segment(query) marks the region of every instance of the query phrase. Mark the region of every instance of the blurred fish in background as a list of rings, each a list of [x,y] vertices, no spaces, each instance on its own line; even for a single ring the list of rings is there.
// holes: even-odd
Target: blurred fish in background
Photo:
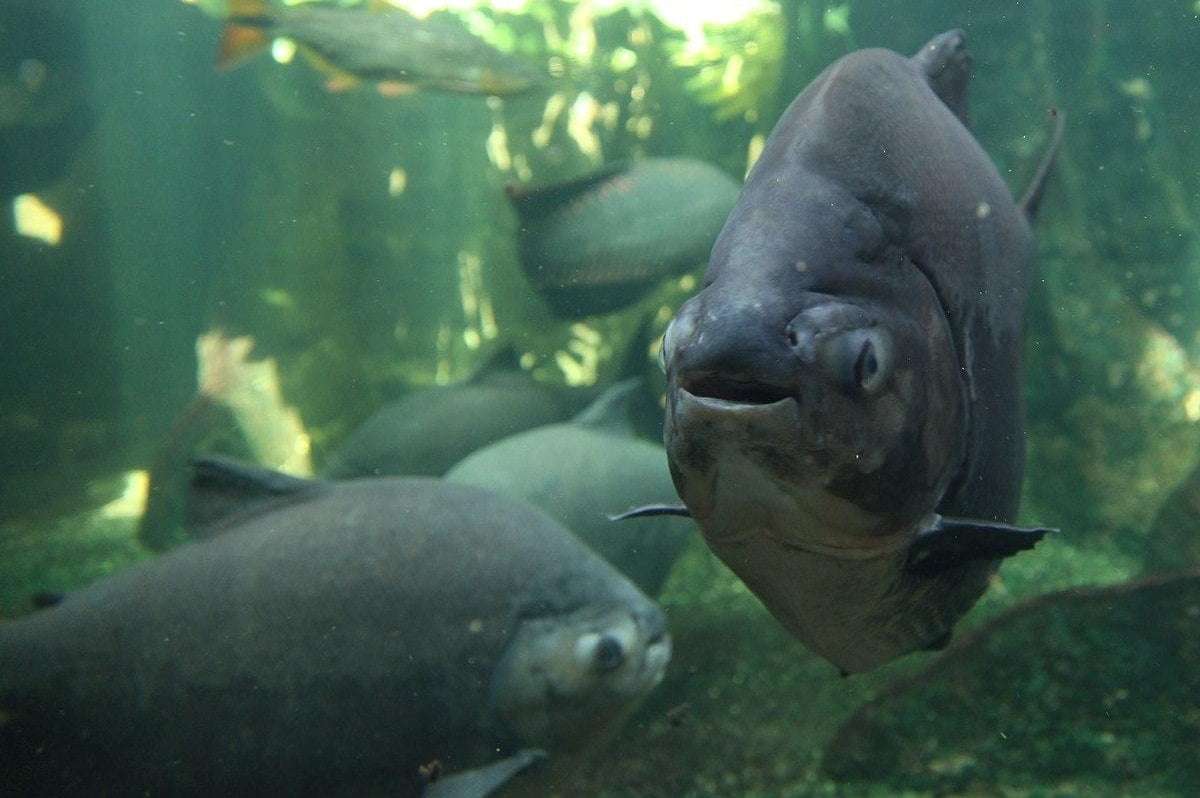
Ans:
[[[448,481],[471,484],[531,503],[567,527],[648,595],[659,594],[672,566],[690,540],[699,536],[691,519],[661,516],[612,521],[609,516],[632,506],[677,500],[663,445],[636,438],[635,417],[644,402],[653,402],[643,381],[633,377],[608,388],[593,404],[568,423],[549,424],[515,434],[472,453],[445,474]]]
[[[388,475],[417,475],[440,476],[467,455],[498,440],[535,427],[567,419],[587,406],[600,392],[592,386],[574,388],[541,383],[519,368],[510,351],[504,350],[473,378],[456,384],[420,389],[383,405],[341,443],[322,469],[322,476],[335,479]]]
[[[335,91],[353,88],[364,81],[374,82],[382,95],[400,96],[422,88],[473,95],[502,96],[524,93],[545,84],[547,78],[524,59],[501,51],[445,19],[419,19],[402,10],[382,3],[371,3],[368,8],[345,8],[323,3],[287,7],[274,5],[266,0],[230,0],[217,64],[226,69],[267,48],[273,39],[288,39],[311,63],[329,76],[327,87]]]
[[[650,158],[629,163],[616,164],[578,179],[541,187],[508,186],[507,192],[520,220],[519,249],[521,267],[533,286],[559,317],[575,319],[614,311],[629,306],[660,281],[706,264],[712,245],[740,192],[739,184],[716,167],[702,161],[683,158]]]

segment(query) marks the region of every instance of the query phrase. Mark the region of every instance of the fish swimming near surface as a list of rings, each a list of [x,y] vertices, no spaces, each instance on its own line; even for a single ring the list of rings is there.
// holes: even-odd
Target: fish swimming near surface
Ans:
[[[646,389],[637,378],[613,385],[582,413],[569,422],[545,425],[504,438],[469,455],[446,473],[446,480],[474,485],[527,501],[563,524],[649,595],[656,596],[679,555],[695,534],[694,524],[686,519],[667,517],[647,518],[614,525],[608,515],[633,505],[675,498],[662,445],[635,438],[633,416]]]
[[[520,265],[532,285],[560,317],[574,319],[615,311],[632,304],[658,282],[704,264],[722,224],[738,197],[738,184],[718,168],[699,160],[680,158],[652,158],[610,166],[581,178],[543,187],[507,187],[507,191],[520,220],[519,247]]]
[[[330,89],[347,89],[364,80],[375,82],[383,94],[401,94],[419,88],[478,95],[505,96],[526,92],[545,84],[545,77],[526,61],[517,56],[501,52],[465,30],[443,20],[421,20],[397,8],[379,11],[314,4],[290,7],[276,6],[265,0],[231,0],[217,65],[227,67],[265,48],[273,38],[289,38],[319,68],[330,75]]]
[[[1024,307],[1033,252],[1032,220],[1061,135],[1061,117],[1032,187],[1018,206],[965,123],[970,60],[960,30],[935,37],[911,59],[880,48],[856,51],[833,63],[796,98],[774,129],[713,249],[705,287],[683,305],[664,334],[663,356],[668,382],[665,439],[675,486],[709,545],[796,638],[847,673],[866,671],[915,650],[941,647],[955,623],[979,598],[1002,558],[1033,546],[1048,530],[1015,528],[1023,471],[1022,345]]]
[[[430,787],[434,796],[477,796],[539,757],[535,749],[564,750],[604,736],[661,678],[671,650],[663,611],[561,526],[529,506],[474,487],[421,478],[390,478],[337,483],[318,482],[213,458],[196,462],[191,523],[200,539],[80,590],[53,606],[0,626],[0,781],[11,794],[327,795],[346,790],[376,790],[369,794],[414,795],[420,791],[419,769],[436,759],[448,774]]]

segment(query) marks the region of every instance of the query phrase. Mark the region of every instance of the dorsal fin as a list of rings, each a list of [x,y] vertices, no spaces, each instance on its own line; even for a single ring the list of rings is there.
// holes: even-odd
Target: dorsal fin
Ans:
[[[274,470],[215,456],[198,456],[191,459],[192,474],[189,487],[185,525],[190,535],[196,538],[211,537],[234,525],[234,521],[310,496],[322,487],[322,482],[295,477]]]
[[[571,423],[580,426],[611,434],[631,437],[635,434],[631,419],[632,407],[641,388],[641,378],[629,378],[609,386],[587,407],[573,418]]]
[[[541,186],[519,186],[511,183],[505,186],[505,192],[522,220],[539,219],[547,215],[600,182],[629,169],[631,165],[628,161],[608,165],[586,175],[557,183]]]
[[[488,355],[481,365],[465,382],[475,384],[483,382],[498,374],[509,374],[523,371],[520,364],[520,354],[515,346],[510,342],[505,342]]]
[[[933,91],[964,125],[969,127],[967,92],[973,59],[965,44],[965,35],[962,30],[954,29],[934,37],[912,57],[912,61],[924,74]]]
[[[1045,187],[1055,162],[1063,135],[1065,124],[1064,114],[1057,108],[1051,108],[1049,112],[1052,125],[1050,141],[1037,170],[1025,193],[1018,204],[1019,209],[1028,221],[1032,223],[1036,216]]]

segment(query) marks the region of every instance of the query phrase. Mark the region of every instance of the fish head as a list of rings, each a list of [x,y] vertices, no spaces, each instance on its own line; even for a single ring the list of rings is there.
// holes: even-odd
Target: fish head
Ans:
[[[787,543],[811,549],[866,550],[913,528],[940,500],[964,460],[967,408],[964,379],[950,325],[935,290],[904,245],[892,208],[882,209],[839,191],[773,204],[789,213],[747,206],[745,193],[715,245],[706,287],[682,306],[663,336],[662,357],[668,383],[665,441],[676,488],[709,541],[731,542],[765,532]]]
[[[672,650],[665,616],[660,608],[617,573],[606,568],[612,579],[605,587],[608,599],[566,604],[559,600],[536,600],[523,608],[518,625],[491,681],[492,710],[503,726],[524,744],[559,749],[577,747],[611,731],[662,678]],[[589,580],[573,577],[571,586],[561,580],[551,591],[561,596],[563,588],[574,593]]]

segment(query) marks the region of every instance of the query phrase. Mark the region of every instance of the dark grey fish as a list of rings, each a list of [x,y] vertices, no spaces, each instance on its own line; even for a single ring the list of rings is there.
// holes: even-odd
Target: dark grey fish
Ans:
[[[423,87],[459,93],[501,96],[522,93],[545,83],[545,77],[521,58],[501,52],[465,30],[442,20],[420,20],[399,9],[381,11],[313,5],[291,7],[275,6],[264,0],[230,0],[230,12],[218,64],[227,66],[267,45],[271,37],[285,37],[296,42],[323,70],[333,75],[336,83],[359,79],[385,84],[397,92],[403,87]]]
[[[563,524],[649,595],[657,595],[678,556],[695,532],[695,525],[685,518],[647,518],[616,524],[608,518],[611,513],[635,505],[675,498],[663,446],[634,437],[630,406],[646,390],[639,380],[629,380],[612,387],[572,422],[541,426],[503,439],[471,454],[447,472],[446,480],[472,484],[529,502]]]
[[[1033,545],[1045,531],[1014,528],[1024,462],[1021,360],[1024,307],[1034,246],[1030,223],[1055,146],[1020,209],[963,121],[970,60],[959,31],[936,37],[911,59],[878,48],[851,53],[830,66],[792,103],[774,130],[713,250],[705,288],[682,307],[663,338],[668,394],[665,438],[677,490],[712,548],[797,638],[846,672],[865,671],[914,650],[943,645],[955,621],[977,601],[1001,558]]]
[[[653,158],[612,166],[593,174],[557,185],[533,188],[509,187],[508,192],[520,219],[519,251],[522,268],[533,286],[562,318],[576,318],[613,311],[632,303],[659,281],[705,264],[714,240],[738,195],[737,183],[717,168],[698,160]]]
[[[528,745],[555,751],[586,744],[612,727],[660,679],[671,649],[664,615],[654,604],[562,527],[531,507],[473,487],[426,479],[383,479],[324,484],[210,459],[197,464],[192,522],[203,539],[80,590],[54,606],[0,627],[0,784],[15,794],[312,795],[352,788],[413,796],[420,788],[418,768],[438,759],[448,776],[513,755],[517,760],[487,772],[505,774],[531,757],[518,751]]]
[[[491,367],[472,379],[458,384],[420,390],[382,406],[345,440],[323,470],[324,476],[337,479],[385,475],[419,475],[440,476],[470,453],[507,436],[542,425],[568,419],[595,398],[599,391],[593,388],[571,388],[538,382],[526,373],[513,369]]]

